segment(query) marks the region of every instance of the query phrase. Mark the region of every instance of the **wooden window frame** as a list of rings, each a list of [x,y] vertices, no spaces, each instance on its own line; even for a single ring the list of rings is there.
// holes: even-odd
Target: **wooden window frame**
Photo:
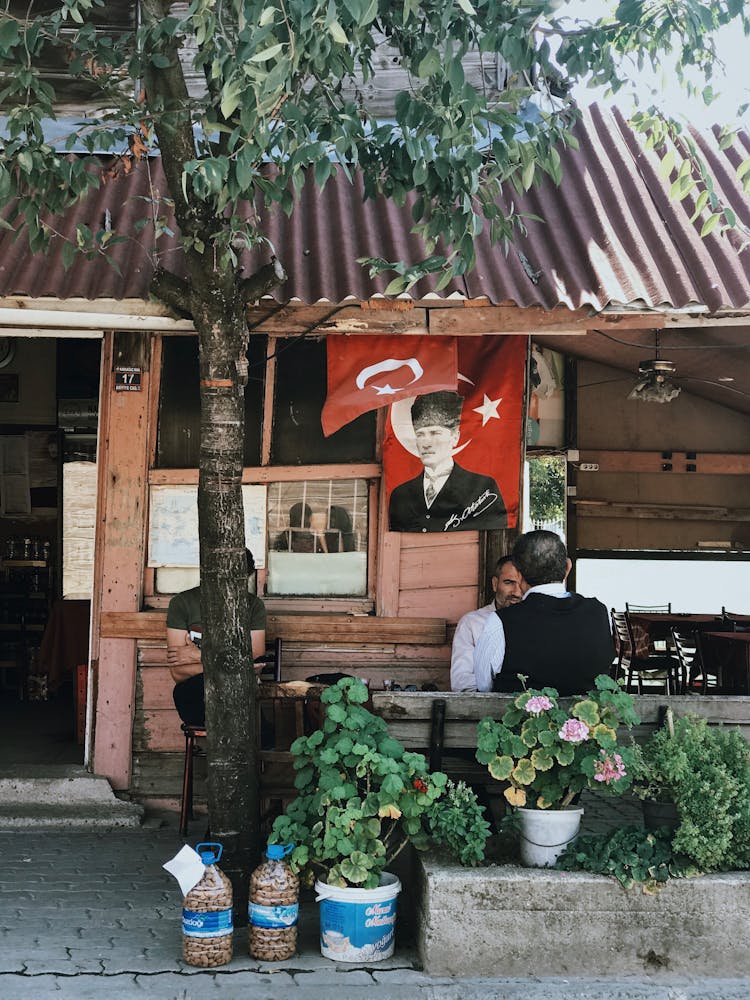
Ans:
[[[258,570],[258,593],[262,595],[268,611],[354,611],[358,613],[370,613],[375,605],[378,512],[382,471],[380,455],[381,420],[377,423],[375,451],[378,460],[370,462],[354,462],[317,465],[270,465],[276,370],[276,349],[278,342],[288,338],[268,336],[268,359],[265,372],[260,466],[243,468],[242,484],[265,484],[275,482],[301,482],[305,480],[329,480],[364,479],[368,485],[367,593],[365,597],[306,597],[265,596],[267,570]],[[156,468],[160,391],[162,371],[162,336],[155,334],[153,349],[154,364],[152,369],[159,374],[154,380],[150,408],[149,464],[148,485],[198,485],[198,468],[170,469]],[[144,573],[144,605],[150,608],[162,608],[168,605],[171,596],[155,593],[155,569],[146,566]]]

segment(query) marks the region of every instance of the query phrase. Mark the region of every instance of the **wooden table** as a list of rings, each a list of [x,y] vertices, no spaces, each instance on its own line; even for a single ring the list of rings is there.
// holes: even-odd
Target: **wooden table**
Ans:
[[[709,673],[716,673],[720,691],[725,694],[742,695],[750,695],[750,632],[722,632],[702,631],[701,636],[701,651],[704,661],[703,666]]]
[[[649,612],[628,612],[628,616],[631,622],[638,624],[648,631],[652,639],[664,639],[669,638],[671,627],[679,628],[681,626],[705,625],[713,623],[717,624],[723,620],[720,614],[703,613]]]

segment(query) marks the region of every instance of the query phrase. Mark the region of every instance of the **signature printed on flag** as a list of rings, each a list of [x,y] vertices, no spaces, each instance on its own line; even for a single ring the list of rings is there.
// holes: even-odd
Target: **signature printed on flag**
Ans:
[[[461,514],[452,513],[448,519],[443,530],[447,531],[455,528],[462,524],[465,520],[471,516],[476,516],[488,509],[498,500],[498,494],[487,490],[464,509]]]

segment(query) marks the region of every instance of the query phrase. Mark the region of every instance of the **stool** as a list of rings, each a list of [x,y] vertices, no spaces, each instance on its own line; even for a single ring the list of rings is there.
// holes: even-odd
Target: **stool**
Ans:
[[[186,723],[182,723],[181,728],[185,736],[185,754],[179,830],[182,836],[187,835],[188,820],[194,818],[193,811],[193,772],[194,756],[196,749],[196,738],[206,738],[206,728]]]

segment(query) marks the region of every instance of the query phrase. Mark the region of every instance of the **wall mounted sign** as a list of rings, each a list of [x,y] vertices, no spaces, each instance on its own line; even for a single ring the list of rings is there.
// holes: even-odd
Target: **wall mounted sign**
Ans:
[[[115,378],[115,391],[141,391],[142,387],[141,382],[142,372],[142,368],[131,366],[115,366],[114,370]]]

